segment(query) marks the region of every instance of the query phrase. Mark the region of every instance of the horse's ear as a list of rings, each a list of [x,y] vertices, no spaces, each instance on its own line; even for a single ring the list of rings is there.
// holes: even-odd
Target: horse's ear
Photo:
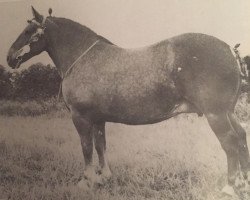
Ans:
[[[49,8],[48,12],[51,17],[52,12],[52,8]]]
[[[43,16],[36,11],[33,6],[31,6],[33,15],[35,19],[37,22],[42,23],[43,21]]]

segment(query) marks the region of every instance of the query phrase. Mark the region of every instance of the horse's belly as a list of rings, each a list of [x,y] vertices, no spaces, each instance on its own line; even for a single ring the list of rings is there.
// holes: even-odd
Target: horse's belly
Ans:
[[[131,125],[137,125],[150,124],[160,122],[168,118],[169,118],[169,114],[176,104],[171,104],[173,105],[168,105],[168,109],[160,109],[160,107],[157,108],[159,109],[154,110],[145,106],[143,107],[145,108],[137,107],[132,107],[126,111],[122,111],[118,108],[116,108],[117,112],[108,113],[106,116],[106,120],[104,120],[110,122],[121,123]]]
[[[109,104],[103,104],[100,106],[100,110],[103,110],[105,115],[108,119],[106,121],[122,123],[129,124],[146,124],[159,122],[168,118],[169,114],[173,109],[175,105],[179,103],[179,95],[173,90],[165,90],[161,91],[152,91],[147,93],[143,93],[128,97],[122,96],[110,98]]]

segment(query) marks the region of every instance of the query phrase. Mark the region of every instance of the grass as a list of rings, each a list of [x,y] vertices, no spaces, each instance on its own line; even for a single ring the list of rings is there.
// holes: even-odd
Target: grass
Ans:
[[[184,115],[158,124],[146,126],[129,126],[107,123],[108,158],[113,176],[105,185],[92,191],[83,191],[75,186],[82,174],[84,164],[78,136],[68,116],[52,118],[46,115],[33,117],[22,117],[18,116],[10,117],[2,116],[0,122],[0,199],[27,200],[45,200],[56,199],[71,200],[90,199],[111,200],[174,199],[183,200],[192,199],[203,200],[218,199],[220,195],[219,191],[225,182],[226,174],[226,158],[218,142],[204,118],[199,118],[194,115]],[[94,156],[96,161],[96,153]]]

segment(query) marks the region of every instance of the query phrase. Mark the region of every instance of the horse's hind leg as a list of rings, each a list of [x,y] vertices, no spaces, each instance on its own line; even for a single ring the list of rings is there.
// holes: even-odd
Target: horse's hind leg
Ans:
[[[234,195],[234,189],[233,189],[238,171],[239,167],[239,147],[238,149],[239,142],[238,135],[233,128],[227,114],[228,113],[207,113],[206,116],[209,124],[212,129],[216,135],[222,147],[226,154],[228,167],[228,185],[225,186],[222,191],[227,194]]]
[[[105,123],[103,122],[104,123],[95,124],[93,128],[94,138],[95,148],[97,152],[99,160],[100,172],[101,176],[103,180],[101,181],[104,181],[109,178],[111,177],[111,175],[110,168],[109,168],[106,156],[106,146],[105,129]]]
[[[243,173],[244,178],[248,180],[248,185],[250,182],[250,163],[249,152],[246,137],[246,133],[245,131],[237,120],[234,113],[233,115],[233,113],[229,115],[229,118],[234,129],[237,133],[239,138],[239,158],[241,169]]]
[[[73,112],[75,113],[72,113],[72,119],[80,137],[83,155],[84,155],[85,166],[84,173],[84,179],[81,180],[78,184],[79,187],[84,188],[92,187],[94,183],[99,183],[100,179],[98,175],[96,174],[95,169],[93,165],[92,159],[93,151],[93,123],[86,117],[80,116],[77,112]]]

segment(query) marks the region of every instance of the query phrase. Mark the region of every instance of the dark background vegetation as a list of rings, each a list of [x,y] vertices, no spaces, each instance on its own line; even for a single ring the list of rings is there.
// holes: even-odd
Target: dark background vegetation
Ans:
[[[60,87],[61,79],[56,68],[50,65],[45,65],[41,63],[37,63],[32,65],[28,68],[21,71],[16,72],[12,73],[0,64],[0,104],[1,102],[0,110],[0,114],[3,115],[14,116],[12,115],[32,116],[44,114],[48,113],[53,111],[64,110],[65,108],[64,102],[62,101],[62,97],[58,98],[59,89]]]
[[[32,65],[27,69],[14,73],[7,71],[4,67],[0,65],[0,100],[17,100],[21,101],[34,100],[40,101],[41,100],[47,100],[50,98],[55,97],[58,93],[60,85],[61,79],[55,67],[48,65],[43,65],[42,63],[38,63]]]

